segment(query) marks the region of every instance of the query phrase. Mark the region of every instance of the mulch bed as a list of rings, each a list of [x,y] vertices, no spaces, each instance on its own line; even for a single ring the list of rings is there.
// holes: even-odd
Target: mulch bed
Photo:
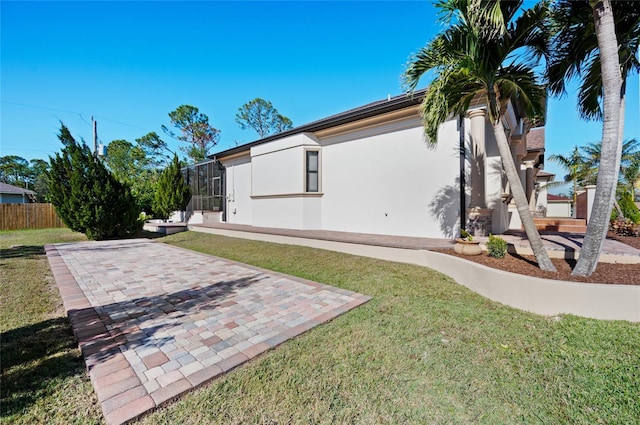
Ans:
[[[490,267],[510,272],[542,278],[578,282],[635,285],[640,285],[640,264],[617,264],[600,262],[591,276],[586,278],[573,276],[571,274],[577,260],[557,259],[551,259],[557,269],[555,273],[541,270],[538,266],[534,256],[523,256],[516,254],[508,254],[504,259],[498,259],[488,256],[485,251],[481,255],[473,256],[465,256],[457,254],[451,249],[441,249],[435,251],[455,256]],[[634,247],[640,250],[640,238],[616,235],[610,232],[608,237]]]

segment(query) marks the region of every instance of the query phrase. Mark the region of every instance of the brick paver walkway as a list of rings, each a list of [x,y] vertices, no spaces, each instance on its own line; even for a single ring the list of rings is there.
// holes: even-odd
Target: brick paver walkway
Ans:
[[[283,342],[368,301],[368,296],[147,240],[128,240],[46,245],[48,258],[105,417],[109,424],[119,424],[132,419],[202,384]]]

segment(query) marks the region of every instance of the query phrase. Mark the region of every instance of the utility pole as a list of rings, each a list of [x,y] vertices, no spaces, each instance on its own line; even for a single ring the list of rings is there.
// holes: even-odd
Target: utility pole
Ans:
[[[94,156],[96,156],[97,158],[98,153],[97,134],[97,121],[94,120],[93,116],[91,116],[92,125],[93,129],[93,133],[94,151]]]

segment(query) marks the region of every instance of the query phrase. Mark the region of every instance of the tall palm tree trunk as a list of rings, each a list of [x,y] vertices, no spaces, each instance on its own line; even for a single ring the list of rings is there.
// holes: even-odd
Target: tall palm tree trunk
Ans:
[[[596,268],[602,245],[609,227],[609,221],[616,191],[622,148],[619,135],[620,125],[620,111],[623,98],[621,92],[622,84],[615,27],[610,0],[599,2],[592,0],[593,13],[601,63],[601,70],[603,85],[603,113],[604,117],[601,155],[594,202],[580,256],[572,274],[578,276],[590,276]]]
[[[522,223],[525,229],[526,234],[539,266],[542,270],[555,272],[556,268],[551,261],[545,249],[539,233],[535,226],[533,216],[524,190],[510,150],[509,145],[500,120],[498,118],[492,125],[498,148],[500,154],[507,179]]]

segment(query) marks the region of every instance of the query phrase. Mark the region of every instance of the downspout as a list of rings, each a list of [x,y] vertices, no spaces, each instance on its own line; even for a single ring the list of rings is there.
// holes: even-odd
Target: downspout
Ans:
[[[460,191],[460,230],[466,230],[466,193],[465,170],[466,161],[465,148],[465,134],[464,115],[460,115],[459,120],[459,159],[460,173],[459,177]]]

